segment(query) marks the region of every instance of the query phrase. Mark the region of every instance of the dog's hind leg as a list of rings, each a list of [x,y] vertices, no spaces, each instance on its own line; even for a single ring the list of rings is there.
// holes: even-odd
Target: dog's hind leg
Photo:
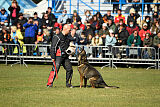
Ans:
[[[87,78],[84,78],[84,87],[88,86],[87,85]]]
[[[94,77],[93,77],[89,79],[90,85],[91,83],[92,88],[95,88],[95,82],[96,78]]]

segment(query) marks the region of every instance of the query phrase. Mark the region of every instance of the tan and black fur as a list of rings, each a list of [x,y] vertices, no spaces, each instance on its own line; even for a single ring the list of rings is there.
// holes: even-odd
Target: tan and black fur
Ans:
[[[87,84],[87,80],[89,80],[90,84],[91,84],[92,88],[97,88],[95,87],[100,88],[118,88],[120,87],[112,86],[108,86],[104,81],[101,75],[94,67],[89,64],[87,58],[85,50],[82,48],[80,52],[78,54],[78,70],[80,74],[80,88],[81,88],[83,84],[83,79],[84,81],[84,86],[85,88]]]

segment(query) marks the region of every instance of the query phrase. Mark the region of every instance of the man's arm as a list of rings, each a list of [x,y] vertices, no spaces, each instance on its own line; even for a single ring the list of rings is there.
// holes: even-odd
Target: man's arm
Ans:
[[[57,47],[60,40],[58,36],[53,36],[51,46],[51,55],[52,61],[56,59],[56,57]]]

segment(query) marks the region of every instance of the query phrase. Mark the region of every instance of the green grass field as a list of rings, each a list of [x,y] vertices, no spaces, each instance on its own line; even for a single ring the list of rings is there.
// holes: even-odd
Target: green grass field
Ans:
[[[71,89],[65,87],[65,70],[61,67],[58,80],[55,80],[54,84],[55,88],[46,88],[46,84],[48,77],[50,71],[52,66],[50,65],[29,65],[29,68],[21,67],[18,65],[12,67],[0,64],[0,107],[160,107],[160,71],[152,69],[153,70],[123,68],[113,69],[105,68],[101,71],[100,67],[96,67],[100,72],[102,74],[103,78],[108,85],[120,86],[120,89],[94,89],[90,87],[79,89],[81,88],[77,87]],[[74,72],[72,83],[73,86],[79,86],[79,74],[76,66],[73,66]]]

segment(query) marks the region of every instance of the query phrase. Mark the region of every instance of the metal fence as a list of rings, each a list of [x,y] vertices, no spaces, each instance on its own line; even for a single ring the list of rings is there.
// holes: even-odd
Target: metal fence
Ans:
[[[160,49],[159,48],[156,52],[156,49],[152,47],[137,47],[117,46],[108,46],[110,47],[104,46],[84,46],[84,48],[86,52],[89,63],[101,64],[106,65],[101,68],[108,66],[113,68],[113,67],[117,68],[116,66],[117,64],[121,64],[144,65],[148,65],[148,69],[152,67],[157,68],[159,68],[160,65],[159,58]],[[25,62],[29,62],[27,63],[34,62],[52,62],[51,60],[50,53],[50,49],[51,45],[41,44],[25,44],[22,46],[20,46],[16,44],[0,44],[0,62],[4,62],[7,64],[9,63],[7,62],[12,62],[12,66],[17,63],[26,65],[27,66]],[[77,63],[76,54],[77,56],[78,50],[79,48],[83,46],[76,46],[76,50],[75,55],[70,55],[69,58],[70,59],[72,63]]]
[[[14,62],[19,63],[21,64],[20,50],[20,46],[16,44],[0,44],[0,61],[5,62],[6,66],[8,63],[9,62],[16,63]]]
[[[156,70],[156,65],[158,60],[157,59],[156,51],[155,48],[151,47],[136,47],[120,46],[115,46],[113,47],[112,48],[113,56],[112,61],[112,65],[117,64],[128,64],[141,65],[139,64],[144,65],[148,65],[148,68],[147,69],[154,67]]]

